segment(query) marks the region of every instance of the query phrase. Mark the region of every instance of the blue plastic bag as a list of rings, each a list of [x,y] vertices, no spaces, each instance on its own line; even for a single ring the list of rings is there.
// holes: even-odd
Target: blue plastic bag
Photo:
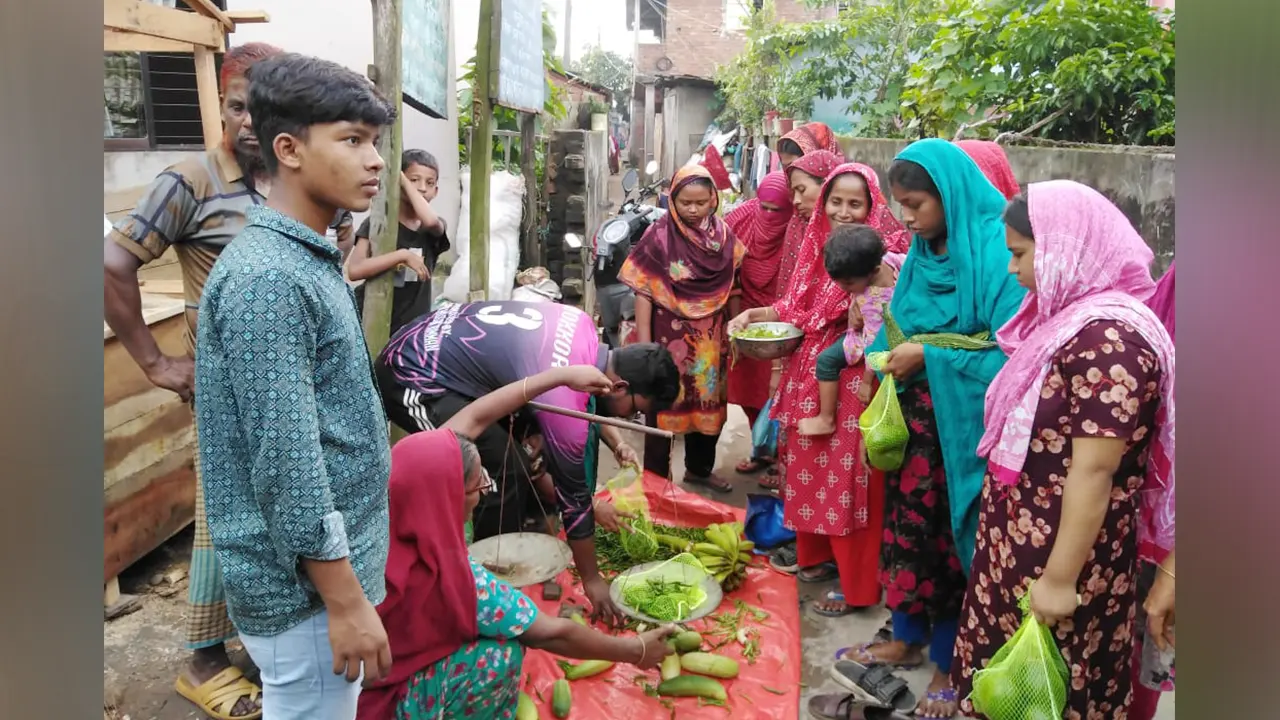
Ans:
[[[752,428],[753,457],[776,457],[777,451],[778,423],[770,418],[770,412],[772,404],[771,398],[761,411]]]
[[[748,494],[748,502],[745,516],[744,529],[744,536],[755,544],[757,550],[771,549],[794,541],[797,533],[786,528],[783,519],[783,504],[781,499],[770,494]]]

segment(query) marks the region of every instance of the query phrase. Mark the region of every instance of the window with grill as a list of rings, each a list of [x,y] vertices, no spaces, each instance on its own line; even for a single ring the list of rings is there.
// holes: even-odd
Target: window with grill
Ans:
[[[196,85],[194,59],[190,53],[104,53],[104,142],[106,149],[141,149],[203,147],[204,143]],[[155,4],[192,12],[184,3],[173,0],[149,0]],[[212,0],[219,9],[226,10],[226,0]],[[222,57],[219,53],[215,58],[215,69],[220,71]]]

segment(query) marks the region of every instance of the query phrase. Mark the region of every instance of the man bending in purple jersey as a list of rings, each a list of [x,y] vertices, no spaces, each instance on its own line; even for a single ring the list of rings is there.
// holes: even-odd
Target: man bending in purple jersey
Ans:
[[[405,431],[414,432],[438,428],[468,403],[507,385],[555,367],[590,364],[599,368],[615,385],[609,394],[598,398],[562,386],[530,400],[578,411],[614,417],[653,413],[671,406],[679,391],[678,371],[669,351],[654,343],[637,344],[614,350],[600,344],[598,330],[589,316],[578,308],[561,304],[498,301],[449,306],[410,322],[395,333],[375,364],[387,416]],[[490,427],[474,440],[486,470],[497,483],[497,490],[483,496],[472,519],[475,540],[519,530],[538,506],[531,456],[523,449],[523,438],[534,433],[542,437],[542,451],[555,487],[556,501],[579,575],[595,615],[611,621],[619,617],[597,565],[594,538],[597,440],[602,438],[622,464],[638,464],[638,457],[616,430],[558,414],[528,410],[513,419]]]

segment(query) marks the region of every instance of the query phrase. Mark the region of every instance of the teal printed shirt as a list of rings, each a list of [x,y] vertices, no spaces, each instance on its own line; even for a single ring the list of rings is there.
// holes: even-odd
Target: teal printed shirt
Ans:
[[[224,250],[208,278],[201,301],[197,331],[195,407],[208,526],[223,573],[230,617],[241,632],[259,636],[277,635],[323,610],[322,601],[299,561],[349,559],[370,603],[379,604],[385,596],[384,573],[389,543],[388,486],[390,459],[388,429],[352,294],[342,275],[340,250],[310,228],[266,206],[249,208],[246,227]]]

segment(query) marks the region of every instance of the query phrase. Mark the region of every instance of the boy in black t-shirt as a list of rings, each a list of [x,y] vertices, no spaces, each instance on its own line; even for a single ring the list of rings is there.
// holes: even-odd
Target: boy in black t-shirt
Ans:
[[[391,327],[392,333],[408,322],[430,311],[430,278],[439,256],[450,248],[444,221],[432,209],[430,203],[438,193],[439,170],[436,159],[425,150],[409,149],[402,154],[401,201],[399,208],[399,224],[396,251],[372,257],[369,235],[370,222],[367,218],[356,232],[356,245],[346,269],[350,280],[368,280],[388,272],[396,272]],[[359,311],[363,312],[364,286],[355,290]]]

